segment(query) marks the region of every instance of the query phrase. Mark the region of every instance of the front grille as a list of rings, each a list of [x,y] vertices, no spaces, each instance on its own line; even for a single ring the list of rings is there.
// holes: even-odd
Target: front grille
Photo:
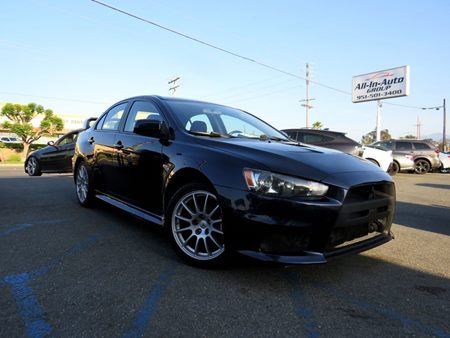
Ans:
[[[384,183],[380,184],[371,184],[358,186],[349,190],[346,196],[338,218],[330,235],[328,243],[328,250],[346,242],[352,241],[358,238],[364,239],[370,234],[382,233],[390,230],[393,217],[395,201],[395,188],[393,184],[389,183]]]
[[[305,235],[293,234],[287,234],[275,233],[267,236],[261,241],[260,246],[260,250],[265,253],[282,254],[299,254],[309,246],[310,242],[310,236],[306,234]]]

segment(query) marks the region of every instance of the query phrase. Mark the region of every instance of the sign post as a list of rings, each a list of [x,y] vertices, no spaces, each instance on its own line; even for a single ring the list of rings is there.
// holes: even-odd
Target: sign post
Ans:
[[[381,118],[382,102],[381,100],[409,95],[409,65],[404,66],[356,76],[352,77],[352,102],[357,103],[377,100],[377,117],[376,136],[378,142],[381,135],[380,122]]]

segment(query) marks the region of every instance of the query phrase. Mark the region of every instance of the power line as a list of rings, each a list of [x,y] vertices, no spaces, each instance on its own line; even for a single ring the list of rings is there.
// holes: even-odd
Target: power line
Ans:
[[[156,27],[174,34],[193,41],[203,45],[233,56],[241,59],[261,66],[286,75],[302,80],[306,80],[306,78],[298,75],[267,64],[263,63],[251,58],[226,49],[207,42],[175,30],[139,16],[118,8],[111,5],[98,0],[90,0],[93,2],[120,13]],[[316,81],[310,81],[310,82],[322,87],[338,92],[348,95],[351,95],[351,93]]]
[[[259,61],[241,54],[229,50],[181,32],[165,26],[118,8],[106,3],[98,0],[91,0],[92,2],[105,7],[122,14],[143,22],[149,24],[166,31],[190,40],[208,47],[258,65],[263,67],[300,80],[307,80],[306,78]],[[334,87],[314,80],[309,80],[309,82],[321,87],[346,95],[350,96],[351,92]],[[405,105],[385,102],[385,104],[412,109],[422,109],[423,107]]]

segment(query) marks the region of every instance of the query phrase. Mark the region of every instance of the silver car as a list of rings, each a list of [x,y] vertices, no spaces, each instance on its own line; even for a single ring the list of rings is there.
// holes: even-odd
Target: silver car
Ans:
[[[416,174],[425,174],[433,169],[437,169],[440,167],[441,163],[438,156],[439,150],[432,144],[423,140],[401,139],[397,140],[394,139],[390,140],[386,140],[373,143],[386,149],[392,150],[394,156],[397,155],[410,155],[414,157],[414,170]]]

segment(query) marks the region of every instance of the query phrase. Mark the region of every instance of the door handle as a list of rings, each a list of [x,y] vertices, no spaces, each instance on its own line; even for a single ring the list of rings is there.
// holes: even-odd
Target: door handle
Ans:
[[[123,142],[119,140],[119,142],[118,140],[114,146],[113,146],[114,148],[119,150],[125,147],[124,146],[122,143]]]
[[[94,137],[90,137],[92,138],[89,138],[88,142],[89,144],[93,144],[95,141]]]

